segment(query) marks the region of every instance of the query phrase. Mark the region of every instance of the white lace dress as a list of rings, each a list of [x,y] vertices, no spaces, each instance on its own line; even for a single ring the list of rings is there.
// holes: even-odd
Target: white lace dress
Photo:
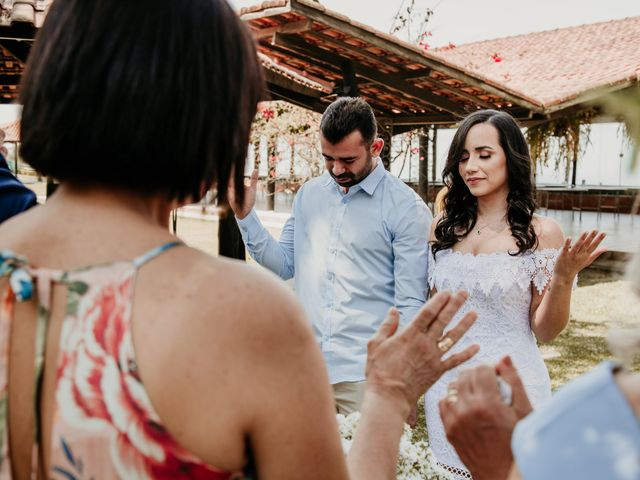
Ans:
[[[541,292],[550,280],[559,250],[549,249],[528,252],[517,256],[511,256],[507,253],[479,254],[464,254],[447,249],[437,252],[429,277],[430,287],[440,291],[447,289],[455,291],[464,289],[470,293],[469,298],[449,327],[454,326],[462,315],[471,309],[479,313],[476,322],[456,346],[452,347],[452,352],[459,351],[472,344],[480,344],[480,350],[473,359],[458,368],[446,373],[425,395],[426,420],[430,443],[437,460],[458,478],[471,478],[453,448],[446,439],[439,413],[438,403],[446,394],[448,384],[457,377],[460,370],[476,364],[495,363],[506,354],[510,355],[521,376],[529,397],[534,408],[551,396],[550,379],[530,326],[529,315],[532,287]]]

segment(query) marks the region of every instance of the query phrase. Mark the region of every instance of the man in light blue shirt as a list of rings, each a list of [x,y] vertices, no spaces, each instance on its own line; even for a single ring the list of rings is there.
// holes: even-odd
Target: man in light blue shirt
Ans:
[[[285,224],[279,241],[275,240],[261,224],[254,209],[257,173],[252,174],[251,184],[247,187],[243,206],[231,201],[247,249],[255,260],[284,279],[294,278],[295,289],[310,319],[325,359],[339,412],[347,414],[359,409],[364,386],[367,343],[377,330],[392,306],[400,311],[401,325],[406,325],[425,302],[427,293],[428,243],[431,215],[425,204],[414,191],[384,169],[379,156],[385,142],[376,136],[376,121],[370,106],[360,98],[340,98],[327,108],[321,121],[321,146],[327,172],[303,185],[295,197],[292,214]]]

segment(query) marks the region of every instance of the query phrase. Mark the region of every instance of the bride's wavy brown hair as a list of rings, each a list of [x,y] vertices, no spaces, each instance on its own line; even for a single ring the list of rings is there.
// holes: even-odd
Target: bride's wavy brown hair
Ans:
[[[501,146],[506,156],[509,192],[507,199],[507,220],[519,251],[509,254],[518,255],[537,247],[538,240],[532,224],[532,220],[536,205],[534,197],[534,185],[532,175],[532,164],[528,147],[519,125],[508,113],[492,110],[480,110],[469,115],[461,123],[453,139],[448,153],[447,160],[442,176],[448,192],[445,198],[443,215],[435,229],[435,240],[431,247],[433,253],[452,247],[467,235],[475,226],[477,219],[477,199],[471,193],[459,173],[458,166],[462,156],[467,135],[472,126],[482,123],[489,123],[497,129]]]

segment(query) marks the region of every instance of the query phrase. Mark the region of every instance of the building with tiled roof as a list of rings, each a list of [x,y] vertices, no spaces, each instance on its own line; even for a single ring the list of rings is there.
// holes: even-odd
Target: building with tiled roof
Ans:
[[[548,113],[560,110],[590,100],[606,91],[613,91],[640,84],[640,16],[622,19],[477,42],[432,50],[431,54],[452,66],[463,69],[490,83],[526,99]]]

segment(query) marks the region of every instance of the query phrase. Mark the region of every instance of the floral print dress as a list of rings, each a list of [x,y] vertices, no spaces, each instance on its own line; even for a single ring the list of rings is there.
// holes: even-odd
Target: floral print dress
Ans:
[[[62,324],[57,365],[50,463],[44,470],[48,479],[178,479],[227,479],[242,478],[241,474],[222,471],[206,464],[180,446],[163,425],[152,405],[139,376],[132,339],[131,324],[132,298],[138,268],[164,251],[182,243],[172,242],[157,248],[131,261],[114,262],[65,272],[34,268],[24,258],[7,251],[0,251],[0,277],[9,277],[9,286],[0,298],[0,479],[11,479],[8,437],[8,399],[9,343],[13,312],[16,303],[33,299],[37,289],[38,315],[36,333],[36,392],[40,391],[52,284],[64,284],[67,288],[67,310]],[[32,461],[32,478],[36,478],[41,454],[38,443],[40,436],[36,430]],[[37,392],[34,407],[37,415],[40,398]],[[41,425],[36,417],[36,429]]]

